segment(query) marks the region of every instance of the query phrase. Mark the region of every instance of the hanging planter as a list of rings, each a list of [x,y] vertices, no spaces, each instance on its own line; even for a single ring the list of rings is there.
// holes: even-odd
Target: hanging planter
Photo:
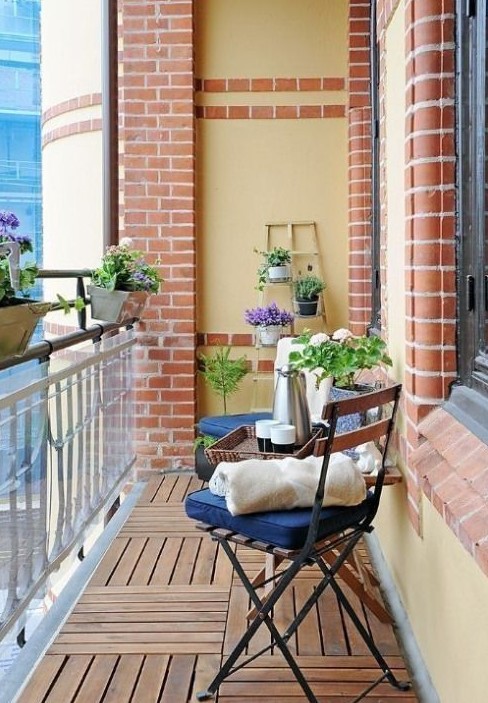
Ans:
[[[265,346],[276,346],[279,340],[283,328],[279,325],[272,325],[270,326],[264,326],[256,328],[256,341],[258,345]]]
[[[9,357],[22,355],[25,351],[31,339],[37,324],[49,311],[51,307],[51,303],[40,302],[27,299],[15,298],[9,300],[9,305],[0,307],[0,359],[4,359]]]
[[[308,317],[317,316],[319,308],[319,296],[325,288],[325,283],[319,278],[312,274],[307,274],[296,279],[294,283],[295,301],[298,314],[303,317]]]
[[[277,283],[285,281],[289,281],[291,277],[291,270],[289,264],[283,264],[285,265],[274,266],[270,266],[267,270],[267,274],[268,282],[273,283]]]
[[[151,293],[157,293],[163,280],[160,276],[156,267],[146,262],[142,251],[132,249],[132,240],[124,237],[117,246],[108,247],[102,259],[101,266],[92,272],[92,285],[88,286],[88,292],[90,296],[92,318],[110,322],[121,322],[127,319],[139,318]]]
[[[317,316],[318,305],[319,301],[318,297],[314,299],[296,299],[297,311],[298,315],[302,317],[313,317]]]
[[[259,251],[256,249],[253,250],[263,256],[263,260],[258,269],[258,282],[257,289],[262,291],[267,284],[281,282],[290,280],[291,276],[291,251],[282,247],[275,247],[269,251]]]
[[[263,346],[276,346],[284,327],[287,327],[292,324],[294,317],[291,312],[284,310],[280,310],[275,302],[273,302],[266,306],[245,310],[245,321],[256,328],[256,344]]]
[[[111,291],[101,287],[91,285],[86,288],[90,296],[91,306],[91,314],[92,318],[108,322],[121,322],[126,319],[139,318],[143,310],[150,295],[150,293],[143,291],[125,291],[115,290]]]

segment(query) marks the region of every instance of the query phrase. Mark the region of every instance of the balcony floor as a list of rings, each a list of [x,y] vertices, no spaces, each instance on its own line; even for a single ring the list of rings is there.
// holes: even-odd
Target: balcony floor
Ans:
[[[203,482],[187,473],[161,476],[150,480],[139,502],[101,562],[84,593],[19,699],[20,703],[182,703],[195,700],[194,692],[205,688],[218,667],[222,653],[228,653],[241,632],[249,601],[244,590],[233,577],[229,562],[207,535],[195,529],[194,523],[186,518],[182,503],[187,493],[200,487]],[[344,703],[351,700],[378,676],[378,670],[353,632],[343,620],[334,596],[326,592],[319,607],[306,618],[292,646],[320,703]],[[216,700],[220,703],[292,703],[304,700],[304,696],[279,654],[261,657],[223,684]],[[363,610],[377,644],[401,680],[408,678],[391,627],[379,622],[375,616]],[[317,579],[311,571],[297,579],[276,617],[283,620],[306,598]],[[387,684],[381,684],[365,699],[370,703],[415,703],[418,699],[414,692],[401,693]],[[257,572],[262,566],[264,555],[242,548],[249,572]],[[252,651],[265,643],[266,633],[264,628],[252,642]]]

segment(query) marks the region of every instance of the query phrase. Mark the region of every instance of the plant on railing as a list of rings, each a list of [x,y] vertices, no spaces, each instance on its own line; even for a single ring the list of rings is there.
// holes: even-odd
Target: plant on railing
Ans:
[[[151,293],[157,293],[163,280],[159,274],[157,267],[146,262],[142,251],[131,249],[132,241],[128,238],[123,238],[119,244],[108,247],[101,261],[101,265],[92,272],[92,284],[89,289],[91,304],[91,314],[93,318],[108,321],[119,322],[123,319],[139,317]]]
[[[151,265],[146,262],[142,251],[131,249],[132,243],[131,238],[123,238],[119,244],[108,247],[101,261],[101,265],[92,272],[92,281],[94,285],[112,291],[116,290],[125,291],[142,291],[152,293],[158,292],[160,285],[163,281],[156,267]]]
[[[12,262],[7,254],[13,255],[9,250],[9,244],[18,245],[18,251],[20,255],[33,252],[33,245],[30,237],[26,235],[17,235],[13,232],[19,227],[20,223],[17,217],[13,212],[5,211],[0,211],[0,306],[7,306],[17,304],[16,294],[20,293],[24,296],[28,296],[28,291],[34,285],[38,270],[36,263],[32,261],[18,267],[19,278],[16,287],[12,285],[11,274]]]

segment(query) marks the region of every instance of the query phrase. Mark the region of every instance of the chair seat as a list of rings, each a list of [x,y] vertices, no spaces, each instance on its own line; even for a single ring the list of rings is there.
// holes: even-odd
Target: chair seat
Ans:
[[[253,425],[258,419],[272,419],[272,412],[256,412],[250,413],[228,415],[208,416],[201,418],[198,424],[198,430],[201,435],[210,435],[214,437],[220,438],[241,426],[248,425]]]
[[[226,507],[225,498],[212,494],[208,488],[188,494],[185,505],[186,512],[189,517],[215,527],[224,528],[256,540],[262,541],[286,549],[300,549],[305,541],[310,523],[311,509],[295,509],[287,511],[270,511],[237,516],[233,517]],[[359,505],[351,507],[330,507],[322,509],[321,514],[317,541],[353,525],[366,516],[373,493],[369,492],[365,500]]]

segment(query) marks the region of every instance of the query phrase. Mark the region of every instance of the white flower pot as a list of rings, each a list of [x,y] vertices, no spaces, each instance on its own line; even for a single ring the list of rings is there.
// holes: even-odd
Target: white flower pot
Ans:
[[[276,346],[280,338],[282,327],[278,325],[273,326],[261,327],[256,327],[257,343],[263,346]]]
[[[287,281],[290,280],[290,264],[286,264],[281,266],[272,266],[268,268],[268,281],[272,283],[275,282]]]

